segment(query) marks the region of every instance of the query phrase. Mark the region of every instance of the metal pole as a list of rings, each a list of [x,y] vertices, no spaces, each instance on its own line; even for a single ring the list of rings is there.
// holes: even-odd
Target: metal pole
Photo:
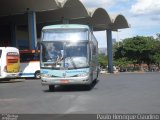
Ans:
[[[29,48],[32,49],[36,49],[37,37],[36,22],[36,13],[33,11],[28,11],[28,22],[29,36]]]
[[[112,31],[110,30],[106,30],[107,36],[107,45],[108,59],[108,71],[109,73],[113,73],[113,61],[112,48]]]

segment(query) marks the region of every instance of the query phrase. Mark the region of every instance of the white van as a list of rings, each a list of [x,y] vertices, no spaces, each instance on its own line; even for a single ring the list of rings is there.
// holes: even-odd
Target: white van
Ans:
[[[40,57],[39,55],[40,51],[36,52],[36,50],[20,50],[20,70],[19,77],[29,78],[31,77],[38,78],[42,77],[40,75]]]
[[[13,78],[18,77],[20,65],[20,61],[19,50],[17,48],[13,47],[0,47],[0,79],[9,78]]]

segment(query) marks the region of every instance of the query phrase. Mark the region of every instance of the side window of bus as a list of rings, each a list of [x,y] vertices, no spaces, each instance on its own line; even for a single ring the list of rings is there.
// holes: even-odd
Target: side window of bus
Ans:
[[[21,54],[20,58],[21,56],[21,62],[28,62],[33,60],[33,55],[27,54]]]
[[[97,46],[93,45],[93,54],[96,55],[96,47]]]
[[[39,61],[40,58],[40,54],[38,53],[39,54],[33,53],[24,53],[20,55],[20,59],[21,57],[20,61],[23,62],[35,61]]]
[[[96,47],[93,43],[92,46],[92,55],[96,55]]]
[[[92,49],[93,55],[96,55],[98,51],[96,38],[94,37],[96,36],[92,35]]]

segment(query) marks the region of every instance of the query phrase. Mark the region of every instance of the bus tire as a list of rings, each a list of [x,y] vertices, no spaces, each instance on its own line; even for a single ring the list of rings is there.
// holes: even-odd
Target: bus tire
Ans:
[[[85,86],[87,87],[84,89],[88,90],[91,90],[92,88],[92,83],[89,84]]]
[[[92,82],[87,85],[86,86],[86,90],[91,90],[93,86],[92,87],[93,83],[93,74],[90,74],[90,82]]]
[[[36,79],[40,79],[41,78],[40,71],[36,71],[35,73],[35,77]]]
[[[55,85],[49,85],[49,91],[54,91],[55,89]]]
[[[97,72],[96,79],[93,81],[97,81],[98,80],[99,72]]]

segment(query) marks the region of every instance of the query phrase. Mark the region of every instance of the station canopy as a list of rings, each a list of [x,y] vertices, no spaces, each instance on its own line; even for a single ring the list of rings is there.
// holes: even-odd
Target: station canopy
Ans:
[[[93,30],[95,31],[99,31],[108,29],[115,30],[115,31],[119,29],[128,28],[130,27],[126,19],[123,15],[119,14],[120,15],[112,15],[108,13],[105,9],[101,8],[91,9],[87,9],[83,3],[81,1],[77,0],[0,0],[0,24],[6,24],[10,23],[21,24],[26,24],[28,19],[27,18],[27,12],[34,11],[36,12],[36,20],[37,24],[42,23],[53,23],[59,21],[65,20],[69,20],[69,23],[87,24],[93,26]]]

